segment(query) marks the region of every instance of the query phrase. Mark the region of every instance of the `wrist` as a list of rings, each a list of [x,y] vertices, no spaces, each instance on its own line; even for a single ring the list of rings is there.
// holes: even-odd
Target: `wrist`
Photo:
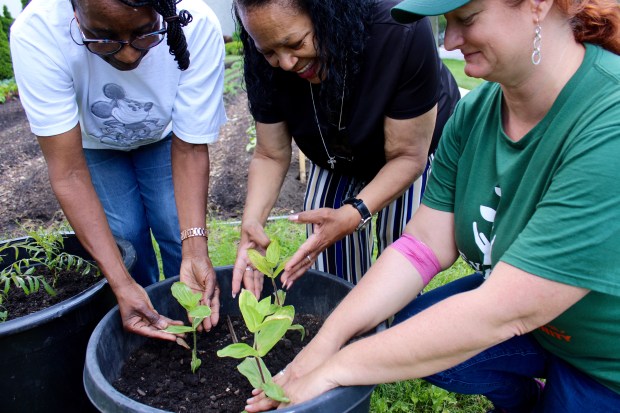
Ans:
[[[343,203],[345,205],[350,205],[357,210],[358,214],[359,212],[360,219],[354,231],[359,231],[363,229],[368,225],[372,218],[372,215],[370,211],[363,201],[363,200],[356,198],[352,197],[344,200]]]
[[[187,258],[208,255],[208,237],[196,236],[194,237],[190,237],[186,239],[182,242],[182,258]]]
[[[182,230],[180,233],[181,242],[194,237],[203,237],[207,239],[208,239],[208,236],[207,229],[203,227],[193,227]]]

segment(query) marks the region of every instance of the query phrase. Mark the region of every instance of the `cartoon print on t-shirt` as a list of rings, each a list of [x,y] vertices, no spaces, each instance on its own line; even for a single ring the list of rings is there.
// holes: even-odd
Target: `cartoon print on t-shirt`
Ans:
[[[153,106],[153,102],[140,102],[126,97],[125,90],[117,84],[109,83],[103,86],[103,94],[110,100],[94,102],[91,106],[91,112],[98,118],[106,119],[101,128],[101,135],[95,137],[102,143],[114,147],[131,147],[141,145],[159,140],[165,125],[160,124],[159,120],[149,118],[150,112]]]
[[[495,220],[496,210],[492,207],[480,205],[480,215],[485,221],[491,224],[490,227],[488,224],[479,226],[477,220],[472,223],[475,242],[483,257],[482,263],[477,262],[475,263],[463,257],[476,271],[483,273],[485,278],[488,278],[491,272],[491,267],[492,261],[491,256],[493,244],[496,238],[495,234],[491,237],[493,230],[493,224]],[[501,198],[501,188],[495,186],[494,191],[497,196]],[[479,229],[483,226],[489,228],[488,234],[484,234],[484,230]],[[495,206],[498,203],[497,200]]]

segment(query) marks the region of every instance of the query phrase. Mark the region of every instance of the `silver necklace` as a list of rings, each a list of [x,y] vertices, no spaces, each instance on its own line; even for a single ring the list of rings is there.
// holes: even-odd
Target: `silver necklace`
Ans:
[[[319,123],[317,111],[313,94],[312,83],[309,82],[310,91],[313,108],[315,116],[315,119],[321,140],[328,158],[328,162],[332,170],[335,168],[336,160],[335,156],[331,156],[327,148],[326,143],[322,134],[321,128]],[[338,127],[339,132],[345,128],[341,128],[341,123],[343,110],[344,96],[346,84],[346,71],[345,73],[343,83],[343,91],[341,101],[341,106]]]

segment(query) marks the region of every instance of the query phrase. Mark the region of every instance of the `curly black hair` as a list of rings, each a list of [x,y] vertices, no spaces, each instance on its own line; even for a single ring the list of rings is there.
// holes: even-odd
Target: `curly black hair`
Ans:
[[[268,103],[274,77],[279,69],[274,69],[256,49],[254,42],[243,26],[239,14],[239,9],[248,10],[265,6],[276,2],[283,7],[287,6],[309,15],[314,27],[315,41],[319,58],[322,63],[320,76],[325,79],[322,83],[321,98],[322,103],[330,112],[339,109],[346,76],[347,84],[351,84],[355,77],[360,71],[362,63],[362,56],[369,34],[369,29],[377,0],[234,0],[233,8],[244,52],[244,74],[246,87],[251,108],[258,108],[261,102]],[[349,90],[345,90],[345,100],[349,94]]]
[[[189,67],[190,59],[190,54],[187,48],[187,43],[182,28],[192,21],[192,15],[186,10],[181,10],[177,16],[176,7],[177,0],[119,0],[123,3],[131,7],[137,7],[148,6],[152,8],[163,17],[167,24],[167,43],[169,47],[171,55],[174,55],[180,70],[185,70]],[[78,0],[70,0],[74,9]]]
[[[177,16],[176,7],[177,0],[119,0],[129,6],[133,7],[150,6],[161,15],[167,24],[167,43],[169,47],[171,55],[174,55],[180,70],[185,70],[189,67],[190,59],[190,54],[187,47],[187,43],[182,28],[192,21],[192,15],[186,10],[181,10]]]

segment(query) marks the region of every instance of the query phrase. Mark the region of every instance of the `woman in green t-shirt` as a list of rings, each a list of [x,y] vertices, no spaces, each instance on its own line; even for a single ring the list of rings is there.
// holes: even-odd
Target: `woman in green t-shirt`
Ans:
[[[450,391],[484,395],[494,403],[497,412],[620,412],[620,271],[617,258],[620,254],[620,75],[620,4],[613,0],[406,0],[391,11],[396,20],[415,20],[421,15],[446,14],[445,48],[462,50],[467,75],[489,80],[462,99],[444,129],[422,204],[400,239],[391,245],[328,319],[319,333],[277,379],[294,405],[335,387],[380,383],[421,377]],[[415,298],[431,277],[454,263],[461,256],[477,272]],[[393,328],[349,344],[350,339],[398,312]],[[252,412],[274,405],[257,391],[246,410]]]

